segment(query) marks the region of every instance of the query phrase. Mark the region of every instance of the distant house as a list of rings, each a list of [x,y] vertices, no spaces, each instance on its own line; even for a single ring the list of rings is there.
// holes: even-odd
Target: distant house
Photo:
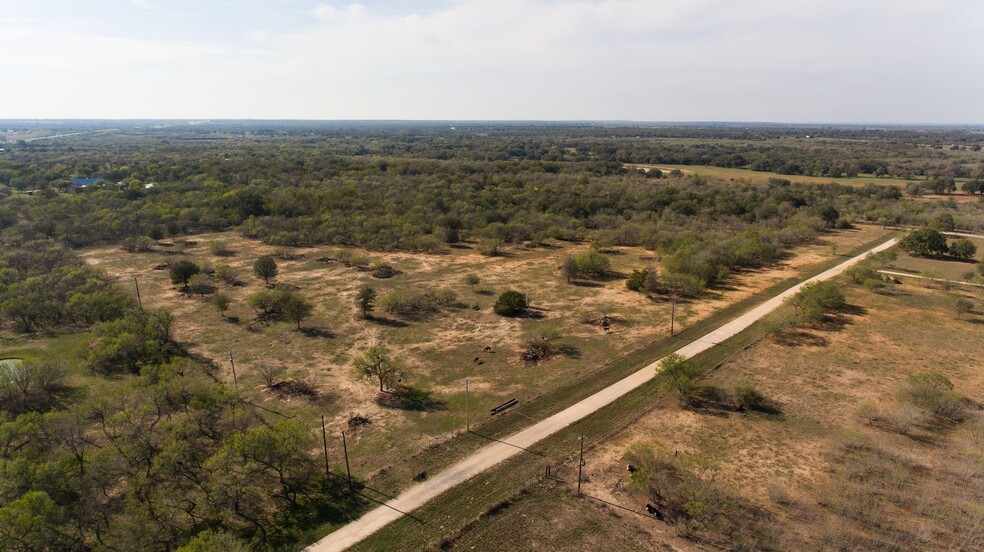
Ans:
[[[106,180],[102,178],[73,178],[71,181],[72,186],[76,188],[85,188],[94,185],[102,185]]]

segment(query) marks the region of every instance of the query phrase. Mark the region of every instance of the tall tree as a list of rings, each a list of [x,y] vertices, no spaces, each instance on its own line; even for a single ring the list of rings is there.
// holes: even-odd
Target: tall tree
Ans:
[[[263,279],[266,284],[269,285],[271,279],[276,277],[278,273],[278,267],[273,257],[269,255],[260,256],[254,263],[253,270],[257,278]]]
[[[378,381],[380,392],[384,391],[386,387],[393,387],[401,379],[403,372],[400,363],[392,358],[390,351],[384,347],[374,346],[353,361],[354,370],[358,376],[367,379],[374,379]]]

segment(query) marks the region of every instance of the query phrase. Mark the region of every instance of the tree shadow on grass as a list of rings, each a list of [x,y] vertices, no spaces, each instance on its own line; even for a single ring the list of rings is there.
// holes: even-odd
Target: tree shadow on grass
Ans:
[[[317,328],[309,327],[305,327],[300,330],[300,332],[307,337],[331,339],[335,337],[334,333],[328,330]]]
[[[600,288],[604,286],[599,283],[591,281],[579,280],[571,280],[570,284],[577,287],[594,288]]]
[[[405,385],[399,385],[391,392],[384,392],[379,394],[376,399],[376,403],[385,407],[413,411],[431,412],[436,411],[442,411],[447,409],[446,402],[438,398],[430,391]]]
[[[372,317],[365,319],[371,323],[378,324],[384,326],[398,328],[408,327],[407,323],[396,319],[386,318],[387,317],[372,316]]]
[[[829,345],[829,340],[821,336],[808,332],[800,330],[788,330],[776,334],[774,339],[780,345],[786,347],[795,347],[808,346],[823,347]]]
[[[572,345],[568,344],[560,344],[556,346],[558,352],[568,358],[577,359],[581,358],[581,351],[576,347]]]

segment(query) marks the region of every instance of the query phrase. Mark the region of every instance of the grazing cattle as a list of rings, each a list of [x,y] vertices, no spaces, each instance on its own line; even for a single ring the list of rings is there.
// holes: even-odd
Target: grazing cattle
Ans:
[[[657,508],[652,505],[647,503],[645,507],[647,513],[657,519],[663,519],[662,515]]]
[[[637,469],[634,465],[628,464],[627,466],[627,470],[630,474],[634,474],[637,470]]]
[[[492,348],[490,346],[486,346],[485,348],[484,346],[483,352],[491,353],[492,352]]]
[[[474,364],[475,362],[476,364],[480,362],[480,358],[479,357],[475,357],[473,360]]]

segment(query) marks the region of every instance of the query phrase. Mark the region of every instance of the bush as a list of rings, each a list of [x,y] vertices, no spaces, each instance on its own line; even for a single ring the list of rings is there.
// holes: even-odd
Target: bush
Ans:
[[[201,269],[197,264],[189,260],[180,260],[170,265],[169,270],[170,280],[172,284],[180,284],[187,287],[188,283],[192,276],[200,273]]]
[[[501,251],[503,244],[502,240],[495,238],[480,239],[477,245],[477,249],[482,255],[489,256],[497,256]]]
[[[902,238],[899,242],[899,247],[904,251],[912,255],[919,256],[944,255],[949,251],[945,237],[939,231],[929,228],[924,228],[909,233]]]
[[[775,407],[770,400],[753,387],[746,385],[739,385],[734,388],[734,401],[736,406],[748,410],[763,412],[771,412],[775,410]]]
[[[10,365],[0,365],[0,409],[16,415],[30,411],[42,411],[51,408],[55,401],[55,395],[61,389],[67,371],[63,364],[53,361],[43,361],[39,362],[25,361],[18,364]]]
[[[227,241],[223,240],[212,240],[208,242],[209,251],[216,256],[230,256],[235,253],[229,248]]]
[[[949,251],[952,256],[962,259],[971,259],[977,254],[977,248],[975,244],[966,238],[963,238],[952,241],[949,247]]]
[[[226,264],[217,264],[214,269],[214,276],[228,285],[236,286],[241,284],[240,275],[238,270]]]
[[[337,260],[347,267],[352,267],[362,269],[369,267],[371,260],[369,257],[350,250],[337,250],[334,255]]]
[[[934,372],[927,372],[909,376],[899,393],[899,399],[904,403],[908,403],[944,418],[955,420],[962,419],[963,411],[963,401],[953,391],[954,387],[951,381],[944,375]]]
[[[955,308],[958,319],[962,314],[967,314],[973,312],[974,305],[972,301],[968,299],[964,298],[958,298],[955,304]]]
[[[870,279],[879,279],[878,273],[869,265],[863,261],[853,265],[846,270],[846,273],[855,284],[861,284]]]
[[[154,244],[154,240],[145,236],[139,237],[131,237],[124,240],[122,246],[124,250],[131,253],[135,253],[151,251]]]
[[[655,270],[648,274],[644,284],[646,289],[651,292],[663,295],[672,295],[680,297],[691,298],[700,296],[706,290],[706,282],[690,274],[678,273],[667,273],[661,276],[657,276]]]
[[[826,314],[842,309],[846,306],[846,298],[838,286],[832,282],[814,282],[804,286],[793,296],[786,301],[795,309],[801,321],[806,322],[816,322],[822,319]]]
[[[463,277],[463,281],[466,285],[473,286],[478,285],[481,281],[478,275],[472,274],[468,274]]]
[[[577,253],[572,257],[577,268],[577,275],[590,278],[601,278],[605,276],[610,269],[610,261],[607,256],[593,249]]]
[[[265,255],[260,257],[254,262],[253,271],[256,277],[260,279],[263,279],[266,284],[269,284],[270,279],[274,278],[278,273],[278,267],[273,257],[269,255]]]
[[[405,290],[393,291],[383,296],[379,301],[379,306],[389,313],[407,317],[419,316],[436,312],[443,308],[449,307],[455,304],[457,300],[456,296],[452,291],[444,289],[432,290],[434,291],[417,292]]]
[[[626,282],[626,288],[633,291],[641,292],[646,290],[645,285],[646,279],[650,271],[648,268],[633,270]]]
[[[525,294],[515,291],[510,290],[500,294],[493,307],[494,312],[502,316],[517,316],[526,312],[529,306],[527,298]]]
[[[387,279],[395,276],[400,273],[396,269],[391,266],[387,264],[378,264],[373,267],[371,275],[378,279]]]

